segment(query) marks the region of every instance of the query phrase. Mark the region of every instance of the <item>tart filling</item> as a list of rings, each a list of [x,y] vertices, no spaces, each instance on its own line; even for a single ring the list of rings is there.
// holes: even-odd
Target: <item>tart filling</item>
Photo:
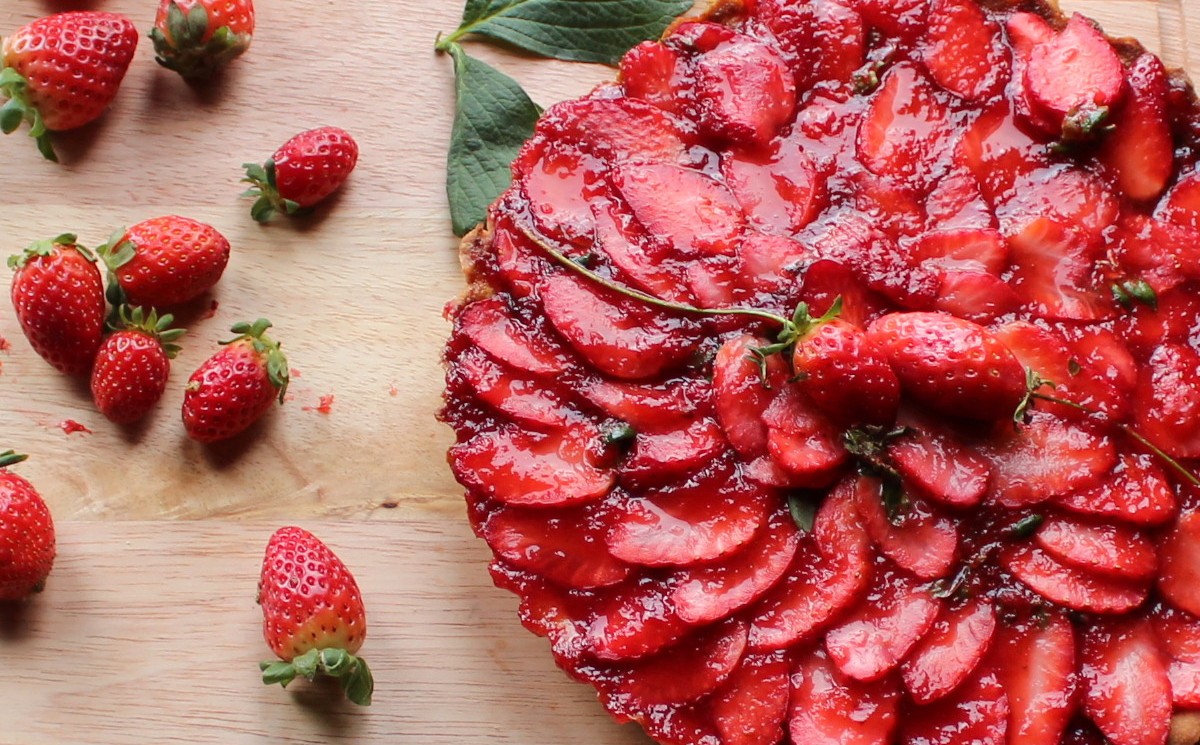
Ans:
[[[613,717],[638,721],[657,742],[702,745],[857,743],[1196,743],[1200,693],[1200,299],[1200,111],[1187,81],[1133,43],[1112,44],[1089,20],[1029,4],[964,0],[750,0],[720,5],[626,55],[618,82],[549,109],[513,165],[513,183],[462,251],[471,290],[452,307],[444,418],[458,434],[449,456],[476,531],[494,551],[493,580],[521,597],[521,622],[548,640],[558,665],[594,688]]]

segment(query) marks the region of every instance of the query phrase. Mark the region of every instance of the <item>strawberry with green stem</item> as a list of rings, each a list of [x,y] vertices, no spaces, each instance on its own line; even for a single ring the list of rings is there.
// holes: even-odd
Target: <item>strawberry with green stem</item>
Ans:
[[[177,72],[187,80],[206,80],[250,47],[255,24],[255,12],[252,0],[161,0],[153,29],[148,33],[155,48],[157,62],[164,67]]]
[[[231,330],[239,336],[223,343],[223,348],[203,363],[191,376],[185,390],[182,412],[185,429],[189,437],[204,444],[230,438],[247,429],[267,412],[274,401],[284,402],[289,376],[288,362],[278,343],[264,333],[273,325],[266,319],[259,319],[252,324],[243,322],[234,325]]]
[[[287,141],[262,165],[249,163],[244,165],[247,174],[243,181],[253,185],[242,196],[256,197],[251,209],[251,216],[258,222],[267,222],[276,212],[288,215],[307,214],[313,207],[339,189],[356,165],[359,153],[357,144],[347,131],[334,127],[323,127],[299,133]]]
[[[180,305],[194,299],[211,289],[222,276],[230,257],[230,242],[212,226],[186,217],[170,215],[146,220],[115,232],[106,243],[95,250],[108,269],[108,298],[114,310],[123,303],[158,308]]]
[[[169,313],[160,317],[153,308],[147,315],[140,306],[132,308],[123,305],[116,311],[121,328],[106,338],[96,356],[90,383],[94,403],[99,411],[114,423],[129,423],[144,417],[160,399],[167,385],[171,361],[180,349],[174,342],[185,333],[183,329],[171,329],[173,318]]]
[[[45,502],[29,481],[9,471],[8,467],[26,460],[27,456],[9,450],[0,453],[0,602],[20,601],[32,594],[41,591],[50,572],[56,555],[56,541],[53,520]]]
[[[80,128],[100,117],[112,102],[133,58],[138,39],[136,28],[127,18],[113,13],[90,11],[73,11],[52,15],[32,21],[5,38],[0,49],[0,90],[9,100],[0,109],[0,131],[10,134],[26,121],[41,153],[48,160],[57,161],[48,133]]]
[[[280,660],[260,663],[264,685],[279,684],[285,687],[299,675],[310,680],[321,674],[339,679],[348,698],[354,703],[365,706],[371,704],[374,682],[366,661],[356,656],[365,639],[367,628],[362,597],[354,577],[332,550],[312,534],[298,527],[284,527],[276,531],[268,542],[262,567],[257,600],[263,611],[265,641]]]

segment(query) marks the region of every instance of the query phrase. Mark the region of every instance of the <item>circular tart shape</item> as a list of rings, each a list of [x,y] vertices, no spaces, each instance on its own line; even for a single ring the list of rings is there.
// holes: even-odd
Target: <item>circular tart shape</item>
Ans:
[[[1185,79],[1129,41],[1115,47],[1088,19],[1001,0],[742,0],[630,50],[618,82],[549,109],[513,165],[513,183],[462,249],[471,290],[452,308],[444,418],[458,434],[449,456],[477,532],[494,549],[493,580],[521,597],[521,622],[549,640],[557,664],[594,689],[616,719],[637,721],[660,743],[699,745],[1195,743],[1200,699],[1200,251],[1200,110]]]

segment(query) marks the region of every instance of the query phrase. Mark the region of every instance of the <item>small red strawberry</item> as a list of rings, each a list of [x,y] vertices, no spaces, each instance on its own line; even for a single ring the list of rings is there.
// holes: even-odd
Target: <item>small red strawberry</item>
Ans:
[[[247,176],[242,180],[253,185],[244,195],[257,197],[250,214],[257,221],[266,223],[277,211],[289,215],[302,214],[337,190],[353,170],[358,160],[358,145],[348,133],[336,127],[323,127],[298,133],[281,146],[265,164],[245,164]]]
[[[266,336],[265,331],[273,325],[265,318],[252,323],[236,323],[231,330],[240,336],[224,343],[224,347],[203,363],[191,376],[185,391],[182,414],[186,432],[194,440],[207,443],[230,438],[244,431],[267,412],[275,399],[283,402],[287,387],[289,370],[287,360],[278,343]]]
[[[91,252],[76,243],[76,235],[64,234],[52,239],[36,242],[19,255],[10,256],[8,263],[15,271],[11,293],[12,301],[22,329],[36,352],[59,371],[72,375],[82,375],[89,371],[101,340],[104,324],[104,293],[100,275]]]
[[[153,29],[148,33],[155,48],[157,63],[179,73],[187,80],[201,80],[209,78],[221,68],[246,51],[250,45],[255,25],[255,12],[252,0],[161,0]]]
[[[9,100],[0,110],[0,129],[6,134],[14,132],[24,120],[31,124],[30,136],[34,137],[43,156],[52,161],[57,160],[47,133],[82,127],[100,117],[115,97],[136,49],[139,36],[132,22],[119,14],[91,11],[76,11],[56,14],[32,21],[4,39],[0,51],[0,90]]]
[[[172,342],[185,332],[181,329],[171,329],[172,315],[159,317],[152,308],[147,316],[140,307],[122,306],[118,312],[123,328],[106,338],[97,354],[91,377],[91,391],[97,409],[114,423],[129,423],[144,417],[161,397],[167,383],[171,360],[180,348]]]
[[[25,460],[27,456],[17,454],[10,450],[0,454],[0,602],[19,601],[41,590],[52,567],[56,552],[55,531],[51,515],[44,501],[30,482],[8,471],[7,467]]]
[[[229,260],[230,244],[216,229],[203,223],[181,216],[165,216],[144,221],[113,235],[109,242],[97,248],[97,252],[110,271],[109,292],[116,283],[124,294],[121,300],[130,305],[159,307],[179,305],[195,298],[207,291],[219,280]]]
[[[354,577],[334,552],[312,534],[298,527],[284,527],[276,531],[269,540],[264,557],[257,598],[264,615],[263,633],[267,644],[283,662],[268,661],[260,664],[265,685],[278,683],[285,687],[298,675],[312,680],[319,674],[339,678],[349,700],[360,705],[371,705],[374,682],[366,661],[356,655],[365,640],[367,628],[362,598]]]
[[[1012,352],[989,331],[977,324],[942,313],[913,312],[889,314],[873,322],[867,329],[867,337],[887,358],[899,379],[905,393],[932,410],[948,416],[984,420],[993,420],[1012,415],[1026,394],[1025,372]]]

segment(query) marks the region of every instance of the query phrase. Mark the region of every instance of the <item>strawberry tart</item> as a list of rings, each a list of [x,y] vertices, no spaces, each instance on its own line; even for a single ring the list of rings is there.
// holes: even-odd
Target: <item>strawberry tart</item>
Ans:
[[[519,596],[522,624],[548,639],[556,662],[573,678],[591,685],[614,718],[638,722],[655,741],[683,745],[1104,745],[1181,745],[1200,737],[1200,538],[1200,107],[1187,80],[1130,40],[1111,41],[1090,21],[1029,0],[729,0],[627,53],[617,82],[547,110],[513,166],[513,183],[462,249],[470,290],[451,306],[444,419],[457,433],[448,461],[465,490],[472,525],[494,552],[493,580]]]

